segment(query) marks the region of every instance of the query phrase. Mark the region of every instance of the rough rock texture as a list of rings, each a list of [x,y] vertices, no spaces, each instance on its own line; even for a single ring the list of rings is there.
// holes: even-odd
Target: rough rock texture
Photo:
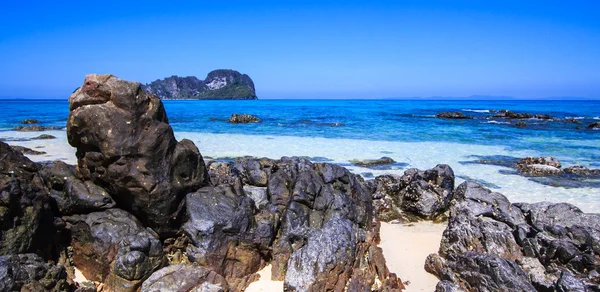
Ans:
[[[107,287],[116,291],[136,291],[140,286],[143,280],[150,276],[153,272],[167,263],[163,253],[162,246],[157,236],[143,226],[141,222],[130,214],[120,209],[110,209],[102,212],[96,212],[85,215],[75,215],[67,218],[72,235],[73,262],[88,280],[104,282]]]
[[[426,219],[434,219],[446,212],[452,199],[455,178],[453,171],[448,165],[441,164],[431,169],[423,171],[414,168],[405,171],[402,177],[386,175],[377,177],[376,179],[367,183],[373,192],[374,205],[376,209],[376,213],[383,221],[389,221],[400,218],[407,220],[413,220],[417,218]]]
[[[473,119],[473,117],[471,116],[466,116],[461,112],[443,112],[436,114],[437,119],[438,118],[453,119]]]
[[[377,246],[379,226],[373,216],[371,195],[360,177],[353,175],[340,166],[322,163],[314,164],[304,158],[284,158],[277,160],[243,158],[230,163],[211,163],[209,167],[211,179],[216,186],[203,188],[187,196],[189,220],[184,225],[185,232],[192,240],[192,245],[188,246],[187,253],[193,262],[211,266],[224,275],[231,286],[241,289],[251,280],[251,274],[259,270],[270,260],[274,280],[284,280],[287,289],[302,291],[338,290],[348,286],[358,290],[399,289],[403,284],[387,270],[381,251]],[[247,184],[254,188],[266,188],[267,202],[257,205],[241,185]]]
[[[38,169],[37,165],[25,157],[22,153],[15,151],[7,144],[0,142],[0,191],[0,247],[0,255],[4,255],[24,253],[36,253],[46,258],[52,257],[54,247],[51,240],[55,231],[54,218],[51,207],[51,200],[41,178],[37,173]]]
[[[172,235],[178,229],[183,197],[189,192],[209,183],[202,157],[193,142],[188,140],[176,141],[160,99],[141,90],[139,83],[125,81],[110,75],[92,75],[86,76],[83,86],[76,90],[70,98],[70,113],[67,125],[68,142],[77,149],[78,167],[77,171],[84,180],[89,180],[107,190],[120,207],[131,212],[162,236]]]
[[[531,204],[520,203],[512,204],[501,194],[493,192],[474,183],[466,182],[456,188],[450,213],[449,224],[443,235],[439,253],[440,259],[435,255],[430,256],[426,264],[427,270],[438,276],[441,280],[438,291],[450,291],[456,287],[466,290],[495,291],[506,289],[513,291],[593,291],[599,290],[600,274],[600,214],[585,214],[575,207],[566,203],[554,204],[546,202]]]
[[[260,122],[260,119],[257,117],[252,115],[246,114],[232,114],[232,115],[228,120],[229,123],[253,123]]]
[[[39,173],[43,179],[49,191],[49,195],[53,198],[61,215],[83,214],[115,207],[115,203],[106,190],[96,185],[90,181],[82,181],[77,178],[74,167],[67,164],[61,161],[55,161],[51,163],[43,165]]]
[[[53,130],[59,130],[63,128],[56,126],[47,126],[49,127],[43,126],[35,125],[33,126],[18,126],[12,129],[15,131],[30,132],[40,131]]]
[[[9,146],[14,150],[20,152],[24,154],[35,155],[40,155],[47,154],[45,153],[47,152],[34,150],[26,147],[20,146]]]
[[[17,255],[10,255],[0,256],[0,291],[51,291],[55,292],[62,291],[67,291],[71,288],[67,282],[67,274],[65,268],[61,266],[55,266],[47,263],[41,258],[34,254],[19,254]]]
[[[214,70],[208,74],[205,80],[201,80],[193,76],[187,77],[183,77],[173,76],[152,82],[143,86],[143,89],[147,92],[156,95],[162,99],[257,99],[254,84],[252,80],[248,75],[232,70]]]
[[[141,286],[141,292],[176,292],[199,291],[208,291],[213,292],[230,291],[229,283],[220,275],[209,269],[194,265],[186,265],[180,264],[165,267],[153,273]]]

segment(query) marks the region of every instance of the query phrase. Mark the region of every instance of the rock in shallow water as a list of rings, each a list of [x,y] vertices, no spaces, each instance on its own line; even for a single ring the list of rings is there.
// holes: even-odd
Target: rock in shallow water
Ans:
[[[208,178],[202,157],[194,144],[188,140],[176,141],[170,126],[162,103],[158,97],[142,92],[139,83],[125,81],[110,75],[93,75],[87,75],[82,87],[76,90],[69,99],[70,113],[67,125],[67,135],[70,144],[77,148],[78,172],[85,180],[89,180],[106,189],[121,208],[131,212],[163,236],[173,235],[180,223],[181,202],[187,193],[208,184]]]

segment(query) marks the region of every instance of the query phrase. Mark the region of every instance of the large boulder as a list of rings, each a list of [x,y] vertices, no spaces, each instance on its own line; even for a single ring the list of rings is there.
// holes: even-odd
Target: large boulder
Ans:
[[[38,173],[38,166],[21,153],[14,150],[7,144],[0,142],[0,191],[0,239],[0,255],[5,255],[25,253],[36,253],[46,258],[54,257],[53,238],[55,232],[54,217],[51,206],[51,200],[41,178]]]
[[[20,254],[16,255],[10,255],[0,256],[0,291],[53,291],[51,292],[67,291],[71,288],[67,280],[67,273],[64,267],[46,263],[42,258],[34,254]]]
[[[312,163],[306,159],[285,157],[279,160],[245,158],[229,163],[209,164],[211,179],[224,183],[213,187],[205,187],[187,196],[189,220],[184,224],[184,229],[193,242],[186,252],[193,262],[209,266],[225,276],[230,285],[240,290],[252,279],[251,275],[271,260],[273,280],[283,280],[287,289],[299,291],[314,291],[337,290],[349,287],[358,290],[399,289],[402,283],[387,270],[381,251],[377,246],[379,226],[373,215],[371,192],[365,185],[362,179],[340,166],[323,163]],[[261,194],[266,184],[266,197]]]
[[[102,212],[95,212],[84,215],[75,215],[66,218],[72,234],[73,263],[83,274],[88,280],[104,282],[107,287],[113,291],[136,291],[144,280],[153,272],[166,264],[166,259],[163,253],[162,246],[156,234],[148,230],[132,215],[120,209],[110,209]]]
[[[438,291],[450,291],[456,287],[467,290],[477,289],[488,291],[494,291],[504,287],[511,290],[524,291],[584,291],[584,289],[598,290],[600,263],[600,215],[583,213],[578,208],[566,203],[555,204],[546,202],[532,204],[520,203],[512,204],[501,194],[493,192],[475,183],[465,182],[455,189],[454,200],[450,210],[449,224],[442,237],[439,254],[430,256],[426,265],[429,271],[441,278]]]
[[[180,212],[183,208],[182,201],[186,194],[208,184],[208,177],[202,157],[193,142],[186,140],[176,142],[162,103],[159,98],[141,90],[139,83],[125,81],[110,75],[101,75],[91,74],[86,77],[83,85],[74,92],[69,99],[70,111],[67,127],[68,142],[77,149],[78,166],[77,171],[84,180],[89,180],[108,191],[119,207],[129,211],[164,237],[173,235],[180,225]]]

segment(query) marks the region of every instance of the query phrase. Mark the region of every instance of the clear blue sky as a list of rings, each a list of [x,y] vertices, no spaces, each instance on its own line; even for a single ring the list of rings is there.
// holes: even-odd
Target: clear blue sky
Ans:
[[[128,1],[21,1],[3,1],[0,11],[0,97],[42,97],[65,98],[81,84],[86,73],[112,73],[122,78],[146,82],[172,75],[205,77],[210,70],[221,68],[234,69],[252,76],[259,98],[350,98],[490,95],[529,98],[564,96],[600,98],[600,1],[506,1],[324,1]]]

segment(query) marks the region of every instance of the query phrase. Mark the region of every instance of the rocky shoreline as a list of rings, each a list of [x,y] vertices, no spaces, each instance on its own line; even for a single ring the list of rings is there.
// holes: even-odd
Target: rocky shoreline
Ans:
[[[69,143],[77,149],[77,167],[58,162],[37,165],[1,141],[0,152],[4,158],[0,163],[2,230],[0,234],[0,291],[184,291],[242,291],[257,278],[256,272],[270,264],[273,279],[284,281],[284,289],[291,291],[396,291],[405,288],[402,277],[389,271],[379,243],[380,222],[448,221],[439,252],[428,258],[424,268],[441,279],[435,291],[495,291],[506,289],[525,291],[598,291],[600,279],[600,215],[584,213],[570,204],[511,203],[503,196],[468,181],[455,188],[454,171],[447,165],[441,164],[429,170],[408,169],[403,176],[384,175],[368,181],[340,166],[327,163],[314,163],[304,158],[286,157],[277,160],[245,157],[228,162],[205,161],[192,141],[176,141],[161,102],[158,98],[142,91],[138,83],[124,81],[110,75],[88,75],[83,85],[70,98],[71,111],[67,127]],[[74,266],[91,282],[83,285],[73,281]]]

